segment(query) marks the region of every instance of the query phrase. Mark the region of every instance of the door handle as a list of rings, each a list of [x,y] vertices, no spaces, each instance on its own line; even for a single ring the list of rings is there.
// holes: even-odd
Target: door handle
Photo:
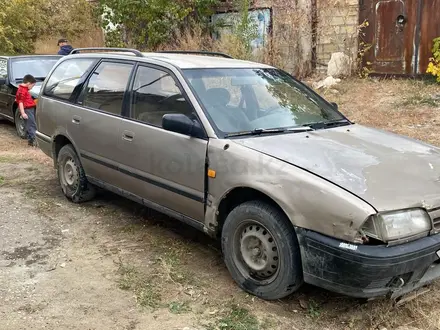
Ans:
[[[124,140],[128,141],[132,141],[134,137],[134,133],[130,131],[124,131],[122,137]]]
[[[72,117],[72,123],[76,124],[80,124],[81,118],[81,117],[75,115],[75,116]]]

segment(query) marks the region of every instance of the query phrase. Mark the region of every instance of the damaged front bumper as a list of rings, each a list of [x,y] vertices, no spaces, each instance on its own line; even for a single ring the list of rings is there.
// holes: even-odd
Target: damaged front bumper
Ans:
[[[331,291],[358,298],[373,298],[385,296],[395,299],[426,285],[440,277],[440,234],[430,236],[411,242],[395,246],[374,246],[349,244],[320,234],[312,231],[296,228],[300,244],[304,277],[305,282]]]

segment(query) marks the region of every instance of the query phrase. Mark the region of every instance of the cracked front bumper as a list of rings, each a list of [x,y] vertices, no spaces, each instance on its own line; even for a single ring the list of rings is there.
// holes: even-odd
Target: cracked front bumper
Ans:
[[[384,296],[389,296],[394,299],[406,294],[430,283],[440,277],[440,234],[430,236],[411,242],[395,246],[373,246],[349,244],[320,234],[312,231],[296,228],[300,244],[304,278],[305,282],[331,291],[358,298],[374,298]]]

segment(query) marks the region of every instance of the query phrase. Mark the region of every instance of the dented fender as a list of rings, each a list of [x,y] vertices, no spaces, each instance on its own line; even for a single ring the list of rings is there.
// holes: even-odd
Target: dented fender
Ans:
[[[254,189],[266,195],[276,202],[285,213],[294,226],[312,230],[327,235],[347,241],[354,241],[360,227],[367,218],[377,212],[373,207],[351,193],[313,174],[270,156],[264,154],[241,145],[231,140],[211,139],[208,146],[208,154],[209,168],[216,172],[215,178],[208,178],[208,193],[205,223],[208,232],[213,236],[218,226],[218,209],[221,202],[232,191],[237,188],[249,188]]]

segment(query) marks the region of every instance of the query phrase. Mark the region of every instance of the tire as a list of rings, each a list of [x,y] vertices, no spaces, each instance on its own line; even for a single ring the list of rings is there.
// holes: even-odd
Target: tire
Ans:
[[[21,117],[19,109],[16,109],[14,116],[14,122],[16,129],[17,135],[22,139],[26,139],[27,137],[26,129],[25,126],[25,122]]]
[[[85,202],[91,200],[95,195],[95,188],[88,182],[82,165],[72,145],[68,144],[60,149],[57,159],[57,172],[59,181],[64,194],[71,202],[78,203]]]
[[[267,300],[274,300],[283,298],[298,290],[303,283],[303,276],[300,252],[297,236],[291,223],[283,213],[269,204],[259,201],[251,201],[242,204],[233,209],[227,217],[222,230],[222,249],[226,266],[236,283],[245,291],[260,298]]]

